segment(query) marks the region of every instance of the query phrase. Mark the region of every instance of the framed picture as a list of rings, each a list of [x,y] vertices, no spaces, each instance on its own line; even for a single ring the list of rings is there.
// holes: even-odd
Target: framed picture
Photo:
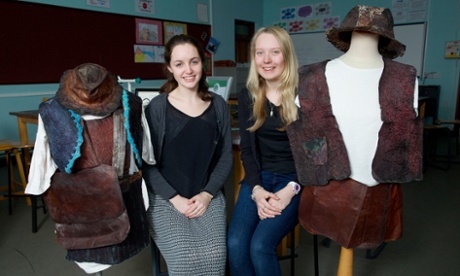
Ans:
[[[158,88],[136,88],[135,90],[135,94],[139,96],[142,100],[142,103],[144,109],[147,105],[148,105],[151,100],[152,99],[160,94],[160,89]]]
[[[183,23],[168,22],[164,22],[164,43],[166,44],[169,39],[175,35],[183,34],[187,34],[187,25]]]
[[[136,44],[141,44],[162,45],[163,43],[163,34],[162,23],[161,21],[145,19],[136,18]]]

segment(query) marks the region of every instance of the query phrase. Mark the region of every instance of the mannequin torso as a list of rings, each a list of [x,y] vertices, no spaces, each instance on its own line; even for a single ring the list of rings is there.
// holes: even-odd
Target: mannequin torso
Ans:
[[[377,144],[379,130],[382,124],[380,116],[379,91],[378,86],[384,65],[382,57],[378,50],[378,44],[379,36],[376,34],[353,31],[351,38],[349,50],[338,59],[330,61],[326,67],[326,74],[333,113],[337,121],[345,143],[350,161],[351,171],[350,178],[369,186],[374,186],[379,183],[373,178],[371,166]]]

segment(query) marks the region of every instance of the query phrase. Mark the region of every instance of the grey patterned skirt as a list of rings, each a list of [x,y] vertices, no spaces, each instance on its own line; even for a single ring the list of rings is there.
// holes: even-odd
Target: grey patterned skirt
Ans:
[[[214,276],[225,275],[226,255],[226,204],[224,195],[220,192],[211,202],[207,210],[201,217],[190,219],[186,217],[181,213],[168,201],[157,195],[149,194],[150,205],[147,214],[150,225],[150,233],[166,262],[169,276],[211,275]]]

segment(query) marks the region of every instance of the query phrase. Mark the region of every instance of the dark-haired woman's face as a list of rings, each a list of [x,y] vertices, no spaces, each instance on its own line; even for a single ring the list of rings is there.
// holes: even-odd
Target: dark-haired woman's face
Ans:
[[[174,78],[178,83],[179,87],[181,87],[192,90],[198,90],[198,85],[202,75],[202,62],[198,52],[196,48],[192,44],[183,44],[177,45],[172,49],[171,56],[171,61],[168,66],[168,70],[173,74]]]

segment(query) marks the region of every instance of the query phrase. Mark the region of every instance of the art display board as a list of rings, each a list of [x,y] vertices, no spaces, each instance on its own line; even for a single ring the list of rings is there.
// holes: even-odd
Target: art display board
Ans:
[[[0,1],[0,39],[1,43],[0,60],[0,84],[18,84],[57,83],[65,70],[72,69],[81,64],[89,62],[96,63],[104,67],[112,73],[128,78],[139,78],[143,80],[158,79],[166,79],[163,62],[135,62],[134,45],[138,44],[139,37],[136,33],[136,19],[148,20],[139,16],[135,16],[93,11],[18,1]],[[205,48],[211,35],[211,25],[178,22],[187,28],[187,34],[197,37]],[[154,22],[160,31],[165,21],[159,20],[154,21],[150,17],[148,22]],[[150,44],[158,45],[160,40],[156,40]]]

